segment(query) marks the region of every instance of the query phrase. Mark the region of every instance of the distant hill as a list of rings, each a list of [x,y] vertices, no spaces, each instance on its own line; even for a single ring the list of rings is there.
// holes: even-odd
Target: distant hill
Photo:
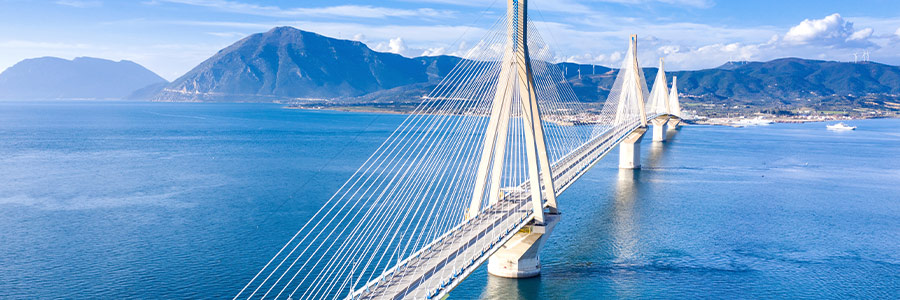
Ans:
[[[251,35],[222,50],[171,84],[152,86],[135,93],[141,97],[164,101],[276,101],[287,102],[298,99],[319,99],[338,100],[342,103],[382,103],[417,102],[432,89],[462,58],[447,56],[408,58],[399,55],[374,51],[361,42],[335,39],[289,27],[277,27],[267,32]],[[900,98],[900,67],[874,63],[850,63],[787,58],[764,62],[730,62],[714,69],[669,72],[679,77],[678,86],[685,102],[742,106],[769,109],[784,107],[816,106],[821,109],[837,106],[849,108],[884,104],[871,99],[879,98],[892,99]],[[559,63],[581,102],[601,103],[606,99],[618,70],[600,66]],[[656,68],[645,68],[648,84],[652,86]]]
[[[678,91],[692,98],[703,99],[708,102],[748,103],[758,105],[767,104],[788,104],[803,102],[855,99],[871,95],[882,95],[888,97],[900,96],[900,67],[871,62],[861,63],[853,63],[811,60],[796,58],[784,58],[765,62],[730,62],[718,68],[690,71],[667,71],[670,85],[672,76],[678,76]],[[605,99],[614,80],[617,70],[597,67],[597,74],[587,75],[591,69],[591,65],[560,64],[562,69],[568,69],[567,77],[581,100],[589,102]],[[657,68],[643,68],[648,85],[652,85],[657,72]],[[573,74],[573,70],[582,69],[582,75],[580,79],[577,73]]]
[[[667,72],[670,85],[672,76],[678,76],[678,91],[692,99],[713,102],[759,105],[783,105],[800,104],[804,102],[818,102],[858,100],[875,97],[882,97],[893,99],[900,97],[900,67],[871,62],[857,63],[811,60],[795,58],[785,58],[764,62],[729,63],[722,67],[704,70]],[[600,66],[558,63],[580,100],[584,102],[596,102],[605,100],[619,70]],[[657,68],[643,68],[648,85],[652,85],[657,72]],[[428,93],[423,90],[420,94]]]
[[[713,116],[731,113],[748,114],[758,112],[786,114],[793,110],[833,111],[852,112],[862,114],[868,111],[900,112],[900,67],[869,62],[865,63],[849,63],[788,58],[764,62],[752,62],[730,63],[718,68],[702,70],[668,72],[669,84],[673,75],[678,77],[678,89],[682,96],[682,103],[690,110],[697,111],[700,115]],[[600,66],[559,63],[559,67],[565,74],[579,100],[591,104],[600,104],[605,101],[615,80],[618,70]],[[420,84],[402,86],[353,98],[349,102],[365,103],[404,102],[414,103],[433,89],[435,84]],[[657,72],[657,68],[643,68],[649,86],[652,86]]]
[[[117,62],[109,60],[86,57],[81,57],[70,60],[52,57],[41,57],[22,61],[9,68],[0,74],[0,99],[11,100],[20,100],[83,99],[121,99],[125,98],[135,91],[153,84],[165,83],[166,80],[138,64],[125,60]]]
[[[869,94],[900,94],[900,67],[881,64],[872,62],[856,63],[810,60],[795,58],[785,58],[766,62],[752,62],[737,66],[729,70],[720,69],[674,72],[679,78],[679,86],[683,92],[696,95],[711,95],[718,98],[747,100],[758,98],[789,102],[796,99],[805,99],[825,97],[857,97]]]
[[[267,32],[251,35],[222,50],[164,88],[153,98],[166,101],[266,101],[302,98],[317,98],[324,99],[357,96],[410,84],[420,83],[438,79],[447,74],[455,59],[446,57],[410,59],[396,54],[373,51],[362,42],[334,39],[289,27],[277,27]]]

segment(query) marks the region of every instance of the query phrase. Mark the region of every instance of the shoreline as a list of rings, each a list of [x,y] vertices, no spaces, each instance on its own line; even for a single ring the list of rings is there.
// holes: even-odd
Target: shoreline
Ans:
[[[387,109],[381,110],[370,107],[356,106],[328,106],[330,107],[321,106],[309,107],[296,105],[290,106],[282,106],[283,109],[291,109],[314,110],[340,112],[365,113],[373,113],[399,115],[429,115],[434,116],[438,115],[445,116],[471,116],[464,114],[442,113],[415,113],[415,107],[405,111]],[[574,122],[566,120],[559,120],[551,118],[543,120],[552,123],[558,126],[571,126],[589,124],[594,124],[588,121],[578,121]]]
[[[715,118],[696,120],[698,119],[690,120],[691,123],[699,125],[726,126],[739,128],[744,127],[777,124],[800,124],[809,123],[854,121],[876,119],[900,119],[897,117],[882,117],[860,118],[845,117],[831,118],[784,118],[762,119],[758,119],[742,117],[736,118]]]
[[[405,115],[412,114],[412,109],[408,112],[387,109],[381,110],[370,107],[348,106],[332,106],[328,107],[320,106],[293,106],[290,105],[286,106],[282,106],[283,109],[290,109],[313,110],[330,111],[347,112],[370,113],[381,113],[386,114]]]
[[[782,118],[759,119],[765,123],[755,123],[746,121],[755,120],[753,116],[747,117],[720,118],[683,119],[682,125],[699,125],[722,126],[734,127],[738,128],[751,126],[768,125],[773,123],[782,124],[795,124],[842,121],[852,121],[876,119],[900,119],[900,116],[883,116],[867,118],[837,117],[828,117]],[[412,107],[407,111],[387,108],[381,109],[369,106],[312,106],[288,105],[281,108],[286,109],[292,109],[313,110],[342,112],[365,113],[375,113],[399,115],[412,115],[416,107]],[[745,121],[745,123],[740,122]]]

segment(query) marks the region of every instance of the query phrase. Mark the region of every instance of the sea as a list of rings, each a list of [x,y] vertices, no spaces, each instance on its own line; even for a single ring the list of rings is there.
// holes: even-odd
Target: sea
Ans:
[[[401,115],[288,109],[276,104],[154,103],[142,102],[11,102],[0,102],[0,299],[231,299],[272,256],[349,177],[406,116]],[[562,217],[541,253],[542,272],[539,277],[515,280],[490,276],[483,265],[448,295],[450,299],[784,299],[900,299],[900,119],[846,121],[859,129],[845,132],[826,131],[825,123],[787,124],[739,128],[689,125],[670,132],[666,143],[643,140],[641,170],[618,170],[614,151],[558,198]]]

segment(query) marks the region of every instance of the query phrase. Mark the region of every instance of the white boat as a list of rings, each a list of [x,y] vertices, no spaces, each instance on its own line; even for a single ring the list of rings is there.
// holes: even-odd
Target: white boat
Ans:
[[[746,126],[753,126],[768,125],[774,122],[771,120],[764,119],[761,115],[757,117],[752,119],[744,119],[734,123],[733,124],[741,127]]]
[[[826,125],[826,126],[828,130],[841,131],[850,130],[854,130],[858,127],[854,126],[849,126],[843,123],[844,122],[839,122],[839,123],[831,125]]]

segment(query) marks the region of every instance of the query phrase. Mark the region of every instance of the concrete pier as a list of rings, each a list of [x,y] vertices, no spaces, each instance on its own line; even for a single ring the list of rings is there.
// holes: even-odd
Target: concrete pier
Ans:
[[[647,129],[645,128],[638,128],[627,136],[619,145],[620,157],[619,168],[624,169],[640,169],[640,146],[643,136]]]
[[[512,237],[488,259],[488,271],[491,275],[508,278],[525,278],[539,276],[541,269],[539,252],[544,242],[551,232],[560,218],[560,214],[544,214],[545,220],[543,224],[531,224],[524,227]]]
[[[652,138],[652,142],[664,142],[666,139],[666,135],[667,127],[669,120],[668,118],[658,118],[651,121],[653,129]]]
[[[670,118],[667,125],[669,131],[670,130],[675,130],[680,125],[681,121],[681,119],[677,118]]]

